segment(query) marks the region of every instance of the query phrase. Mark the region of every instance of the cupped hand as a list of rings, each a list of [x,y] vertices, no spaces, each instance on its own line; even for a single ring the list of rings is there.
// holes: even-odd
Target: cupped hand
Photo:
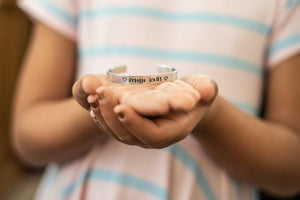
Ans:
[[[183,79],[172,82],[168,82],[157,85],[122,85],[109,83],[103,76],[93,77],[89,76],[82,80],[83,84],[81,86],[84,92],[83,96],[88,97],[89,105],[85,102],[85,108],[92,106],[91,115],[100,128],[121,142],[128,144],[151,148],[162,148],[179,141],[186,137],[201,120],[204,116],[207,110],[217,93],[217,86],[213,80],[207,77],[197,74],[184,77]],[[95,89],[98,85],[102,86]]]
[[[116,139],[121,141],[121,134],[125,132],[127,136],[129,134],[122,125],[115,113],[114,114],[113,109],[118,103],[115,97],[108,92],[105,93],[106,98],[103,93],[106,88],[109,91],[126,91],[126,95],[132,91],[136,93],[140,93],[143,91],[152,89],[155,85],[143,85],[137,86],[116,84],[108,81],[106,75],[95,75],[89,74],[81,77],[73,86],[72,91],[74,98],[77,102],[81,106],[89,111],[91,116],[101,131],[101,132],[105,132],[116,138]],[[100,95],[99,89],[103,91]],[[130,139],[130,144],[132,144],[132,139]],[[99,88],[97,95],[96,89]]]
[[[127,95],[126,92],[117,91],[115,95],[119,100],[120,104],[114,108],[114,112],[119,115],[119,120],[129,133],[137,139],[142,144],[152,148],[162,148],[168,146],[181,140],[188,136],[192,131],[202,120],[205,116],[208,109],[217,95],[218,89],[217,84],[210,78],[206,76],[197,74],[187,76],[177,81],[170,83],[163,83],[155,87],[154,91],[145,91],[144,94],[135,94]],[[151,99],[151,94],[156,92],[159,94],[159,98],[153,97]],[[163,104],[157,104],[163,102]]]

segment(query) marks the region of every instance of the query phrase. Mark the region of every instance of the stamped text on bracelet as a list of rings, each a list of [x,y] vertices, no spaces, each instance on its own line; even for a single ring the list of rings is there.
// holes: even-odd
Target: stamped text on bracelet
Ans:
[[[112,68],[107,71],[108,80],[115,83],[128,84],[142,84],[155,83],[159,83],[173,81],[177,79],[177,71],[174,67],[170,67],[165,65],[159,65],[158,70],[158,74],[150,75],[134,76],[122,74],[126,72],[126,66],[119,66]]]

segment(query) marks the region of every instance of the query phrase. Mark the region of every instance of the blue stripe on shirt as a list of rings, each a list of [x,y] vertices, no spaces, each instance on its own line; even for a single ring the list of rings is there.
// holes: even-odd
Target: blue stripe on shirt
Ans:
[[[76,28],[77,26],[77,18],[71,14],[66,12],[63,8],[59,8],[58,6],[54,4],[50,1],[46,0],[35,0],[35,2],[42,6],[49,11],[69,24],[73,27]]]
[[[234,100],[235,99],[229,99],[228,101],[232,104],[240,109],[245,112],[252,115],[257,115],[259,111],[259,107],[258,109],[256,106],[248,104],[248,103],[243,102]]]
[[[164,149],[169,152],[183,164],[194,176],[200,188],[207,200],[217,200],[217,197],[204,173],[204,172],[193,158],[182,148],[177,144],[174,144]]]
[[[298,33],[291,36],[281,40],[277,42],[272,45],[271,46],[268,50],[269,55],[275,54],[285,49],[292,47],[296,45],[300,45],[300,33]]]
[[[168,190],[158,185],[147,180],[142,179],[131,175],[109,170],[96,168],[88,171],[83,174],[74,182],[65,188],[63,190],[61,194],[62,198],[64,199],[68,196],[72,194],[78,188],[83,186],[84,182],[90,180],[95,180],[112,183],[113,184],[120,185],[138,190],[147,193],[156,197],[159,199],[166,200],[168,199]]]
[[[36,199],[41,199],[44,197],[48,196],[48,192],[52,190],[51,189],[55,184],[59,176],[60,170],[61,170],[59,166],[60,165],[54,164],[50,164],[47,168],[46,172],[43,177],[41,185],[39,185],[39,189],[37,195],[36,194]]]
[[[290,10],[297,6],[297,5],[300,1],[300,0],[288,0],[290,1],[286,4],[286,8]]]
[[[220,65],[221,66],[225,66],[241,70],[245,70],[258,75],[262,75],[263,69],[259,66],[244,60],[237,58],[216,54],[208,53],[194,52],[167,50],[156,49],[144,47],[128,46],[104,46],[102,47],[89,47],[81,49],[79,53],[82,59],[85,59],[86,57],[103,56],[130,56],[151,58],[158,59],[165,59],[178,61],[193,62],[201,62]]]
[[[77,189],[83,186],[84,182],[88,180],[95,180],[113,183],[118,185],[122,185],[131,188],[148,193],[161,199],[166,200],[168,199],[168,193],[167,189],[143,179],[130,175],[114,171],[102,169],[92,169],[82,174],[77,180],[72,183],[63,189],[61,194],[62,198],[65,198],[73,193]],[[210,184],[204,172],[194,159],[182,148],[178,144],[174,144],[164,149],[170,153],[177,159],[193,174],[200,189],[208,200],[217,200],[217,197]],[[239,188],[236,192],[238,193]]]
[[[183,13],[178,13],[159,10],[155,9],[136,7],[110,7],[106,8],[101,8],[92,10],[92,9],[88,10],[84,10],[80,13],[80,17],[85,18],[96,18],[110,16],[131,16],[146,17],[161,20],[173,21],[178,22],[206,22],[229,25],[237,27],[256,32],[263,35],[267,35],[270,31],[270,26],[256,21],[240,17],[222,14],[208,13],[195,12]]]

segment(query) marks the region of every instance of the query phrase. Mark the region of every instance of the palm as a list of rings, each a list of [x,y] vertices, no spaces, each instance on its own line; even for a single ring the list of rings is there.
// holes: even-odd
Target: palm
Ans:
[[[128,144],[138,145],[144,147],[159,148],[165,147],[181,140],[186,137],[201,120],[209,105],[209,103],[214,97],[216,93],[216,89],[209,79],[199,75],[191,75],[174,82],[163,83],[159,85],[125,85],[109,83],[104,76],[97,77],[101,86],[96,90],[89,92],[96,102],[99,108],[92,111],[100,128],[121,142]],[[90,87],[87,83],[84,88],[95,88],[95,77],[89,77],[84,83],[91,82]],[[99,98],[94,94],[98,93]]]

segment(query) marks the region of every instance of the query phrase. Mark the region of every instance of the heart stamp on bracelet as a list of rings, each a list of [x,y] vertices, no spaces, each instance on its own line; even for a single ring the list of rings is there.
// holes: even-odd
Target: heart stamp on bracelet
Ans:
[[[130,84],[139,84],[160,83],[169,81],[173,81],[177,79],[177,72],[176,68],[164,65],[159,65],[157,74],[145,75],[128,75],[124,74],[127,70],[126,66],[124,65],[125,66],[119,66],[111,68],[107,71],[108,80],[115,83]]]

